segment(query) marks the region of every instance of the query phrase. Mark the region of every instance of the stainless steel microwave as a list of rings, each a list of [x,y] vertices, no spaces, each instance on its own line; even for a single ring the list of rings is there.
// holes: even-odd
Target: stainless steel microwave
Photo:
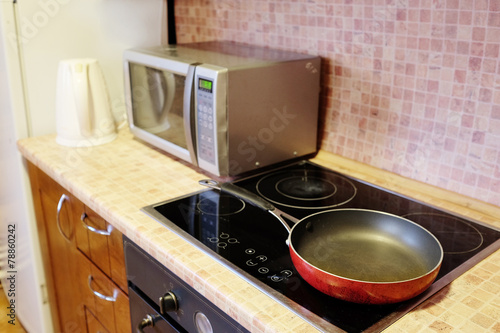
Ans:
[[[229,42],[203,42],[198,43],[125,50],[124,55],[125,92],[129,125],[132,133],[138,138],[217,176],[233,176],[284,161],[314,153],[317,148],[318,109],[320,85],[320,57]]]

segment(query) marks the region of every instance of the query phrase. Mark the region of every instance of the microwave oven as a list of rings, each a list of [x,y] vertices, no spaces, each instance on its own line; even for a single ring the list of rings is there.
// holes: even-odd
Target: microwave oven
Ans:
[[[134,136],[214,175],[231,177],[284,161],[315,153],[317,148],[318,109],[320,85],[320,57],[236,43],[219,41],[131,49],[124,52],[125,95],[129,127]]]

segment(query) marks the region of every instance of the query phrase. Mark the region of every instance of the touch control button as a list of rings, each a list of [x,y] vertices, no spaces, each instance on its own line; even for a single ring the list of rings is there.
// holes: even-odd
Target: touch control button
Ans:
[[[251,266],[255,266],[259,263],[255,263],[251,260],[253,259],[251,259],[247,261],[246,264],[246,265]]]
[[[280,282],[284,280],[284,279],[289,277],[293,275],[293,272],[289,270],[283,270],[278,274],[276,274],[270,277],[270,279],[274,282]]]
[[[264,274],[268,273],[269,271],[270,270],[266,267],[260,267],[258,270],[259,273]]]
[[[267,257],[263,255],[259,255],[255,258],[262,262],[265,262],[267,259]]]
[[[274,282],[279,282],[283,280],[283,278],[275,274],[276,275],[271,276],[271,280]]]

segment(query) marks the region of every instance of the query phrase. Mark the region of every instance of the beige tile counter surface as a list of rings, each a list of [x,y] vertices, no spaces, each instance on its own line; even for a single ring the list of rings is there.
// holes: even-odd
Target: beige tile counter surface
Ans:
[[[55,143],[55,135],[24,139],[18,142],[18,146],[23,156],[45,172],[92,209],[98,213],[185,281],[252,332],[314,332],[318,331],[301,318],[242,279],[204,253],[140,211],[141,207],[202,189],[197,181],[207,177],[184,164],[134,139],[128,130],[122,130],[115,141],[101,146],[76,148],[63,147]],[[386,332],[445,332],[452,331],[475,332],[485,331],[500,332],[500,251],[497,251],[414,310],[388,328]],[[413,181],[349,160],[322,151],[312,161],[338,171],[370,182],[500,228],[500,208]]]

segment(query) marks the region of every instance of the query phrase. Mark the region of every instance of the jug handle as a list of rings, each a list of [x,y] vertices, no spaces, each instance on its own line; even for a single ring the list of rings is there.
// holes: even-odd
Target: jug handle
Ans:
[[[79,125],[82,136],[91,136],[91,122],[89,108],[89,100],[88,77],[88,66],[84,64],[78,62],[72,72],[74,85],[74,93],[77,110]]]

